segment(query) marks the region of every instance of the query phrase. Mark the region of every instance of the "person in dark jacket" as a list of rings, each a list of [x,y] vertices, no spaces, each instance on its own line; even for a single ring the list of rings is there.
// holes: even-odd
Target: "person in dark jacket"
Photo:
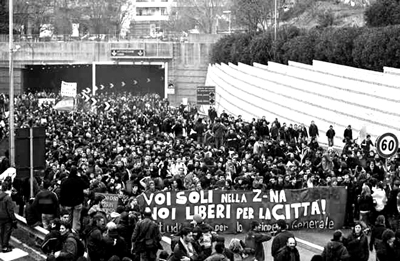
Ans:
[[[214,124],[214,121],[217,117],[218,116],[216,111],[214,107],[212,106],[211,105],[208,111],[208,115],[212,124]]]
[[[194,127],[194,131],[196,132],[197,136],[197,142],[200,144],[204,144],[204,135],[206,128],[205,124],[202,122],[202,118],[199,118],[196,123]]]
[[[400,229],[398,229],[395,233],[395,239],[394,246],[393,244],[395,255],[395,259],[393,260],[400,260]]]
[[[377,260],[382,261],[390,261],[399,260],[397,259],[396,258],[396,253],[394,247],[394,243],[396,239],[395,237],[395,233],[391,230],[390,229],[386,229],[383,233],[382,237],[382,241],[377,245],[376,252]]]
[[[315,139],[318,135],[319,137],[319,133],[318,128],[314,121],[311,121],[311,123],[309,127],[309,135],[310,137]]]
[[[32,227],[41,226],[42,226],[42,221],[41,217],[36,208],[34,205],[35,198],[31,198],[27,203],[24,211],[26,220],[28,225]]]
[[[17,223],[17,220],[14,213],[14,204],[9,194],[9,185],[7,182],[3,182],[1,186],[0,199],[0,239],[3,254],[12,251],[12,249],[9,244],[10,239],[13,227],[16,227]]]
[[[124,239],[120,236],[119,237],[117,226],[114,222],[111,222],[107,224],[107,232],[104,238],[105,244],[105,260],[109,260],[112,256],[116,255],[117,256],[121,259],[128,256],[127,245]]]
[[[348,251],[350,255],[350,260],[355,261],[367,261],[369,258],[368,239],[366,235],[364,234],[363,230],[363,226],[361,223],[357,222],[354,227],[351,234],[345,239],[344,240],[344,244]]]
[[[62,249],[52,254],[47,257],[47,261],[77,261],[79,257],[79,252],[77,238],[73,233],[71,230],[71,227],[69,223],[61,222],[60,227],[60,232],[61,248]]]
[[[351,125],[347,125],[349,126],[344,130],[344,137],[346,142],[352,141],[353,140],[353,136],[352,132]]]
[[[223,123],[221,123],[221,121],[218,117],[215,121],[217,122],[213,125],[212,130],[214,134],[215,142],[215,146],[218,150],[222,145],[223,147],[224,142],[223,138],[227,129]]]
[[[277,221],[278,230],[276,235],[272,242],[271,249],[271,255],[275,258],[279,250],[280,249],[286,245],[288,238],[293,237],[295,236],[290,232],[285,229],[287,229],[287,225],[285,221],[281,219]]]
[[[265,259],[265,253],[263,245],[263,242],[269,241],[271,238],[271,236],[267,234],[263,234],[259,231],[260,225],[258,221],[252,221],[251,224],[251,229],[247,234],[245,238],[245,243],[246,247],[255,249],[255,256],[258,261],[264,261]]]
[[[173,254],[171,258],[171,261],[197,261],[198,259],[198,255],[195,250],[194,246],[192,244],[193,240],[193,235],[192,231],[189,227],[185,227],[180,231],[180,235],[179,240],[175,245],[173,250]]]
[[[43,189],[36,195],[35,200],[33,204],[34,208],[41,214],[41,219],[43,226],[44,229],[48,229],[48,227],[50,223],[54,218],[58,218],[60,214],[59,204],[58,199],[55,193],[49,190],[49,188],[51,184],[49,180],[44,180],[43,183]]]
[[[335,130],[334,130],[332,125],[331,124],[327,132],[326,131],[326,135],[328,139],[328,146],[330,147],[334,145]]]
[[[371,232],[371,237],[370,241],[369,246],[370,251],[373,251],[374,246],[376,250],[377,245],[382,241],[382,237],[383,233],[386,229],[385,222],[385,218],[383,215],[379,215],[376,220],[375,225]]]
[[[278,261],[300,261],[300,255],[298,250],[296,247],[297,244],[295,238],[293,237],[289,237],[286,246],[280,249],[277,254],[275,260]]]
[[[371,214],[374,209],[373,200],[369,186],[363,184],[361,193],[358,199],[358,203],[360,215],[360,221],[363,221],[369,227]]]
[[[81,177],[77,170],[76,166],[72,166],[69,174],[68,178],[63,181],[61,185],[60,196],[60,203],[69,213],[71,217],[72,221],[72,230],[75,232],[79,232],[81,224],[80,223],[81,216],[82,206],[84,199],[84,190],[89,188],[89,183]]]
[[[333,239],[325,246],[323,251],[321,255],[324,261],[342,261],[347,260],[351,257],[350,256],[346,248],[343,244],[342,242],[342,238],[343,234],[340,230],[336,230],[333,235]]]
[[[155,261],[157,257],[157,253],[158,249],[163,249],[160,243],[161,239],[161,235],[157,223],[152,219],[151,214],[151,209],[147,207],[144,212],[144,219],[137,223],[131,238],[132,244],[132,252],[135,252],[140,255],[140,261]]]
[[[90,260],[97,260],[99,261],[104,260],[105,256],[105,241],[103,235],[103,233],[105,229],[105,221],[103,216],[99,215],[95,215],[92,220],[92,224],[90,226],[86,227],[84,233],[86,236],[86,242],[88,254]]]

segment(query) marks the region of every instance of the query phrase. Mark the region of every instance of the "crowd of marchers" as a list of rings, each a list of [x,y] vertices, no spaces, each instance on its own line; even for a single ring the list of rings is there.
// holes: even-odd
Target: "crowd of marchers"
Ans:
[[[30,195],[30,178],[3,180],[0,202],[0,230],[2,237],[2,251],[11,251],[8,241],[15,219],[14,215],[1,216],[11,203],[19,205],[19,214],[24,215],[30,226],[42,226],[50,231],[41,247],[50,260],[163,260],[226,260],[265,260],[262,242],[272,237],[259,231],[257,222],[253,223],[245,240],[233,240],[226,249],[223,236],[215,234],[205,220],[198,217],[191,223],[183,224],[179,235],[172,242],[169,256],[165,251],[157,252],[161,247],[161,235],[150,214],[135,198],[141,194],[162,191],[199,190],[235,190],[240,191],[257,189],[268,190],[311,188],[319,186],[346,186],[347,192],[345,227],[352,227],[352,234],[344,236],[337,230],[321,256],[322,260],[355,260],[366,261],[374,247],[381,261],[399,259],[400,232],[397,196],[400,190],[400,159],[397,155],[386,162],[376,154],[370,136],[358,142],[350,125],[343,131],[343,144],[334,144],[336,133],[332,125],[326,133],[320,133],[314,120],[308,127],[263,117],[246,121],[239,115],[231,115],[224,111],[218,113],[212,106],[206,114],[200,114],[196,106],[190,105],[170,106],[168,100],[155,95],[134,96],[128,93],[114,94],[99,94],[97,98],[99,106],[92,108],[82,99],[78,99],[78,109],[72,112],[61,112],[54,109],[52,104],[39,102],[39,98],[57,96],[53,94],[21,94],[15,100],[15,125],[20,128],[42,126],[46,127],[46,169],[34,178],[33,196]],[[275,260],[298,260],[299,256],[294,238],[281,222],[279,233],[275,237],[271,253]],[[105,193],[118,195],[118,206],[113,212],[105,211]],[[8,135],[8,122],[5,116],[0,121],[1,134]],[[9,167],[8,152],[0,163],[0,174]],[[4,101],[0,103],[0,109],[7,116],[7,98],[2,96]],[[339,248],[343,251],[343,259],[335,259]],[[319,146],[322,141],[327,141],[328,147]]]

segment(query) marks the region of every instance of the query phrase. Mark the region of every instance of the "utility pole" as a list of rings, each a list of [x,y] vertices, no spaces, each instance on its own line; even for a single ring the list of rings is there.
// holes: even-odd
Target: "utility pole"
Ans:
[[[274,6],[274,39],[276,42],[277,34],[277,0],[275,0],[274,3],[275,3]]]
[[[9,139],[10,165],[15,168],[15,142],[14,137],[15,137],[14,114],[14,79],[13,56],[14,49],[13,44],[13,0],[9,0]]]

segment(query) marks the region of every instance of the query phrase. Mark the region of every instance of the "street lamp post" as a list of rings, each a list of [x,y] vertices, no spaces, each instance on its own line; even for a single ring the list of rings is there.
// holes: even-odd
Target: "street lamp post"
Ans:
[[[276,42],[277,32],[277,0],[275,0],[274,3],[274,39]]]
[[[14,53],[13,44],[13,0],[9,0],[9,139],[10,165],[15,168],[15,142],[14,138],[15,134],[14,117],[14,81],[13,58],[13,51]]]

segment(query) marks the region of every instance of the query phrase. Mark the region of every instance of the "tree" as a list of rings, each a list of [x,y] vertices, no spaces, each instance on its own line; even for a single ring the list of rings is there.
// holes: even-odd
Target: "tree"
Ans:
[[[268,27],[268,22],[271,21],[274,16],[274,1],[270,0],[233,0],[233,4],[232,9],[233,17],[235,17],[235,21],[238,26],[242,26],[246,28],[250,32],[254,32],[259,30],[266,31]]]
[[[88,27],[90,32],[94,34],[119,34],[121,29],[122,24],[128,19],[129,10],[132,6],[129,0],[78,0],[81,1],[81,7],[83,7],[83,14],[81,22]]]
[[[40,35],[42,25],[51,23],[51,19],[54,14],[54,10],[55,0],[39,0],[31,1],[27,2],[26,0],[14,0],[14,16],[15,28],[23,26],[25,31],[23,33],[29,33],[26,31],[30,26],[31,30],[31,34],[36,35]]]
[[[0,34],[8,34],[8,22],[9,18],[8,15],[8,11],[6,3],[6,0],[0,0]]]
[[[373,27],[386,26],[391,25],[400,24],[400,3],[396,0],[378,0],[373,4],[366,9],[365,14],[365,20],[367,25]]]
[[[289,41],[284,44],[282,48],[285,52],[284,59],[286,64],[289,60],[308,64],[311,64],[315,56],[315,44],[318,40],[320,36],[320,31],[316,29],[312,29],[307,33],[293,38]]]
[[[188,24],[197,26],[200,32],[209,34],[213,33],[216,24],[216,20],[217,16],[222,16],[223,12],[228,6],[226,0],[181,0],[177,2],[177,7],[171,9],[171,13],[175,15],[174,21],[181,20],[184,22],[188,20]],[[181,25],[183,24],[177,23],[175,25]]]
[[[353,55],[354,44],[354,40],[363,32],[363,28],[349,27],[345,28],[328,28],[323,31],[320,36],[318,41],[316,42],[315,51],[315,59],[350,66],[354,66]]]

